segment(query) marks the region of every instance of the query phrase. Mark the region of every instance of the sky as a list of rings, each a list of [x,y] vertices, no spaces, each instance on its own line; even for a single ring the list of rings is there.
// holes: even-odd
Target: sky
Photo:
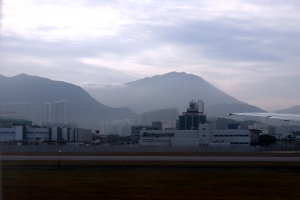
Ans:
[[[256,106],[268,111],[274,111],[300,104],[300,95],[299,91],[300,81],[300,55],[300,2],[296,0],[207,0],[197,1],[155,0],[151,1],[133,0],[129,1],[101,0],[72,1],[68,0],[55,1],[51,0],[3,0],[1,4],[0,74],[8,77],[23,73],[69,82],[81,86],[106,83],[112,84],[128,82],[143,78],[175,71],[195,74],[237,99]]]

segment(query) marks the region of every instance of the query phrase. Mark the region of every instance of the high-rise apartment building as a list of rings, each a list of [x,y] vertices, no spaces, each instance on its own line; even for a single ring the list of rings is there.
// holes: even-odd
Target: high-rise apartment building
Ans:
[[[178,118],[178,109],[176,108],[167,108],[163,109],[160,109],[152,111],[142,113],[139,117],[139,124],[137,125],[149,126],[153,123],[151,122],[160,121],[173,120],[177,120]]]
[[[47,102],[45,104],[45,121],[47,122],[51,122],[51,103]]]
[[[56,123],[61,124],[67,124],[68,122],[68,100],[61,100],[59,101],[55,101],[55,119]]]

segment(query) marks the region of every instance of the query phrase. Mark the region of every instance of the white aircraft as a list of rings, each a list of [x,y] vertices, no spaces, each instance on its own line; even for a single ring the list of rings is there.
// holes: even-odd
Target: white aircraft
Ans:
[[[280,120],[296,122],[300,122],[300,114],[288,114],[270,113],[230,113],[227,115],[232,116],[240,116],[257,117],[261,117],[271,119],[276,119]]]

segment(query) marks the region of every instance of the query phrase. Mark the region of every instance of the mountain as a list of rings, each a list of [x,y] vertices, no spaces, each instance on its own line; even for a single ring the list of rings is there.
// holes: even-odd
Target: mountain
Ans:
[[[135,112],[139,114],[146,111],[159,109],[160,108],[177,107],[180,112],[186,111],[188,104],[191,100],[195,100],[202,99],[205,104],[205,108],[209,108],[211,106],[224,103],[231,104],[238,104],[241,109],[245,104],[245,110],[254,112],[259,109],[246,104],[227,94],[209,83],[200,77],[192,74],[172,72],[162,75],[158,75],[119,85],[93,85],[83,87],[89,94],[99,101],[107,105],[116,107],[117,106],[124,106],[128,107]],[[212,113],[216,113],[212,108]],[[233,111],[229,110],[227,111],[231,112]]]
[[[78,122],[80,127],[86,127],[90,128],[91,126],[95,127],[96,123],[102,120],[108,120],[129,118],[133,118],[137,115],[127,108],[114,108],[103,105],[93,98],[84,90],[80,87],[72,84],[60,81],[55,81],[48,79],[35,76],[30,76],[25,74],[21,74],[13,77],[0,76],[0,103],[17,102],[29,102],[33,104],[32,112],[33,114],[33,121],[40,121],[45,120],[45,102],[52,102],[60,100],[68,100],[68,120]]]
[[[255,106],[247,104],[233,103],[221,103],[223,104],[219,104],[213,105],[207,108],[205,112],[210,116],[224,117],[228,117],[228,113],[235,113],[242,112],[240,113],[249,112],[267,112]]]
[[[300,105],[297,105],[290,108],[286,109],[279,110],[274,112],[276,113],[291,114],[300,114]]]

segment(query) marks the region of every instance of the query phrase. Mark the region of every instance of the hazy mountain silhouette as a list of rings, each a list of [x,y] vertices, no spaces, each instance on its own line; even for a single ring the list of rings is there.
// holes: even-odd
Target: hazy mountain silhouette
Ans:
[[[247,104],[233,103],[221,103],[223,104],[219,104],[211,106],[206,109],[206,113],[210,115],[211,116],[224,117],[228,117],[228,113],[251,112],[267,112],[255,106]]]
[[[300,105],[297,105],[290,108],[286,109],[279,110],[274,112],[276,113],[291,114],[300,114]]]
[[[69,109],[68,116],[69,120],[79,122],[79,125],[83,127],[94,127],[96,123],[102,120],[120,119],[129,118],[133,118],[137,115],[127,108],[113,108],[103,105],[93,98],[84,90],[80,87],[72,84],[60,81],[55,81],[48,79],[35,76],[30,76],[25,74],[21,74],[13,77],[0,76],[0,103],[15,102],[29,102],[33,103],[33,120],[41,121],[45,119],[45,109],[44,102],[52,102],[60,100],[68,100],[69,102],[68,111]]]
[[[161,108],[173,107],[177,107],[180,112],[186,111],[186,109],[190,100],[195,100],[202,99],[205,104],[205,108],[209,108],[207,114],[209,115],[214,114],[223,116],[224,112],[238,112],[242,111],[253,112],[260,110],[259,108],[246,104],[227,94],[209,83],[200,77],[192,74],[173,72],[167,73],[168,74],[154,76],[149,78],[145,78],[135,81],[116,86],[110,85],[88,86],[84,86],[84,89],[90,93],[94,98],[103,103],[110,106],[124,106],[128,107],[135,112],[139,114],[145,111],[153,110]],[[218,106],[218,113],[211,106],[223,103],[232,104],[238,104],[237,107],[241,110],[233,109],[236,107],[231,105],[232,110]]]

